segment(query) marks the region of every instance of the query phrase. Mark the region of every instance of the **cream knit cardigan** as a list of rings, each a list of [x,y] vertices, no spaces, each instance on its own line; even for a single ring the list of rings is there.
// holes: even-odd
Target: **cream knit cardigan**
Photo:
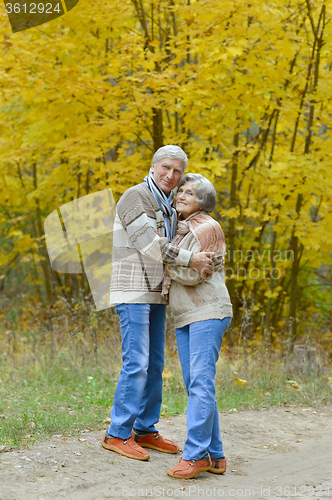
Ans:
[[[224,273],[224,268],[217,259],[213,259],[214,267],[212,274],[203,279],[201,275],[191,268],[187,267],[168,265],[167,270],[172,280],[172,284],[169,291],[169,303],[172,315],[174,316],[176,328],[180,328],[191,323],[211,319],[220,319],[233,316],[232,306],[227,288],[225,284]],[[192,232],[188,232],[178,245],[180,249],[184,249],[195,253],[200,251],[200,246]]]

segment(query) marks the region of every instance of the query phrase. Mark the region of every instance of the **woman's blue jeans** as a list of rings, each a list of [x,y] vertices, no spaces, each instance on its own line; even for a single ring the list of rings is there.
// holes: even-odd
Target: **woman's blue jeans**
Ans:
[[[121,304],[115,307],[120,319],[122,343],[122,355],[123,363],[113,401],[111,416],[112,422],[108,430],[109,435],[123,439],[128,439],[131,435],[132,428],[149,433],[157,431],[155,425],[159,420],[162,397],[162,390],[163,382],[162,375],[164,367],[166,319],[166,306],[162,304]]]
[[[176,330],[177,345],[185,384],[189,396],[187,410],[187,438],[182,456],[184,460],[200,460],[208,451],[212,459],[224,458],[223,447],[220,430],[218,412],[215,396],[215,385],[216,365],[224,334],[230,325],[232,319],[228,317],[223,319],[212,319],[190,324]]]

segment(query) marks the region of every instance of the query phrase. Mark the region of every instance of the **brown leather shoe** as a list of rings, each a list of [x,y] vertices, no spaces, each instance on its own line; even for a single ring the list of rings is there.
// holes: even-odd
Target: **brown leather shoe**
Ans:
[[[153,449],[161,452],[170,453],[177,453],[179,449],[179,445],[175,442],[164,438],[157,432],[151,433],[145,436],[141,436],[137,435],[132,430],[132,435],[135,440],[140,447]]]
[[[167,474],[172,477],[176,478],[185,479],[189,479],[195,477],[198,473],[209,470],[211,465],[210,457],[208,456],[206,460],[205,458],[198,460],[184,460],[182,459],[180,463],[176,466],[168,470],[167,469]]]
[[[102,445],[105,449],[113,451],[129,458],[140,460],[148,460],[150,457],[149,453],[147,452],[140,446],[134,441],[133,436],[125,440],[116,437],[112,438],[105,433],[101,441]]]
[[[226,472],[226,470],[227,462],[225,458],[224,458],[217,460],[211,459],[211,466],[208,471],[209,472],[216,474],[222,474]]]

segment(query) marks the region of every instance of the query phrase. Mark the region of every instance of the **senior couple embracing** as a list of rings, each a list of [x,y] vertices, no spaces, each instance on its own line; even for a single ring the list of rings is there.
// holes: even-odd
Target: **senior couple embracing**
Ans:
[[[114,226],[113,268],[111,283],[111,303],[115,305],[120,320],[123,364],[114,397],[111,413],[111,424],[102,439],[102,447],[133,459],[146,460],[150,458],[147,448],[167,453],[178,453],[178,444],[161,436],[156,427],[160,415],[165,351],[166,307],[168,302],[175,320],[177,345],[185,384],[189,396],[187,411],[187,437],[180,462],[166,472],[171,477],[184,479],[191,478],[204,470],[221,475],[226,469],[226,461],[221,438],[215,392],[216,365],[224,334],[231,323],[232,307],[225,283],[223,261],[226,250],[225,238],[221,227],[209,214],[216,207],[216,193],[212,183],[200,174],[183,174],[187,166],[187,156],[180,147],[169,145],[159,149],[154,155],[150,172],[141,183],[127,190],[119,200]],[[148,249],[152,250],[157,243],[164,267],[164,279],[156,286],[151,288],[142,256]],[[173,190],[177,187],[175,206],[173,204]]]

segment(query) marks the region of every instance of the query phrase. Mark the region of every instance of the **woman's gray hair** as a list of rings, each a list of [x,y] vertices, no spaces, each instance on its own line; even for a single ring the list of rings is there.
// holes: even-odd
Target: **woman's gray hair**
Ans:
[[[184,167],[183,171],[187,168],[188,160],[186,153],[179,147],[174,145],[167,145],[158,149],[154,154],[152,163],[154,167],[161,159],[165,158],[176,159],[180,160],[184,163]]]
[[[199,205],[201,209],[209,213],[215,209],[217,200],[216,191],[212,183],[205,177],[200,174],[188,173],[183,176],[179,181],[178,188],[179,188],[188,182],[194,182],[197,186],[195,186],[196,193],[197,197],[196,200]]]

